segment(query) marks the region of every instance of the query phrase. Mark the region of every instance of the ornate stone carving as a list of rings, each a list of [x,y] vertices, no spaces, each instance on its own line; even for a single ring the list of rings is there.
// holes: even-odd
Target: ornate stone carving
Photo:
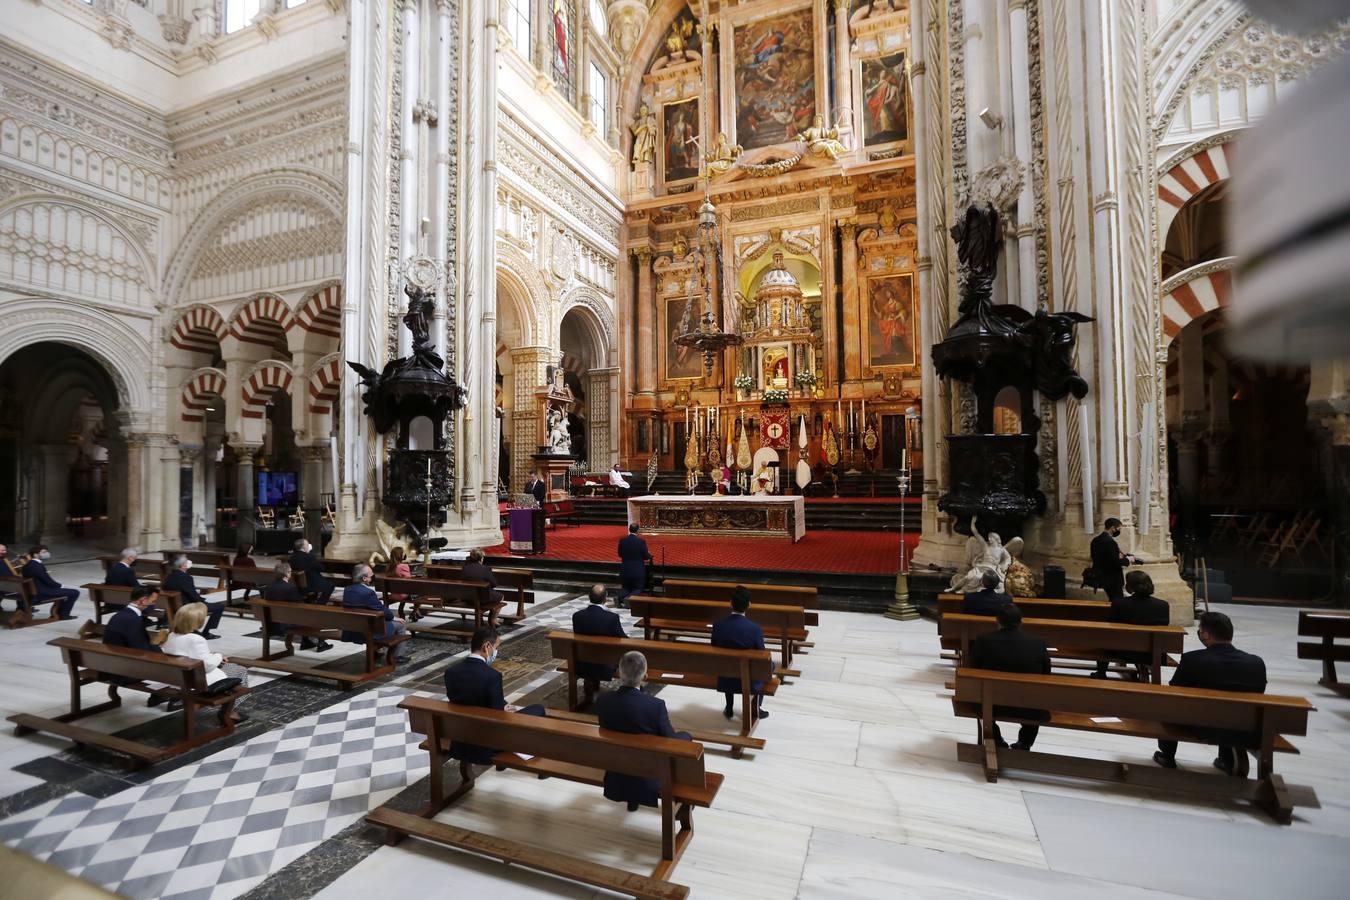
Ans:
[[[634,169],[649,165],[653,162],[658,132],[656,117],[644,102],[640,107],[629,129],[633,136],[631,160]]]
[[[188,39],[193,21],[179,16],[166,14],[158,16],[162,34],[165,41],[180,44],[186,44]]]
[[[969,203],[987,202],[993,205],[1003,217],[1015,222],[1017,200],[1025,177],[1026,167],[1022,162],[1013,157],[1005,157],[997,160],[975,174],[971,182]]]
[[[641,0],[611,0],[607,9],[610,42],[615,49],[624,60],[631,57],[641,33],[649,18],[648,6]]]

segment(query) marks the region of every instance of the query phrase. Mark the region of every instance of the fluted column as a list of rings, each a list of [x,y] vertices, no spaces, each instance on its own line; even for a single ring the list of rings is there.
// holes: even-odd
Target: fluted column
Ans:
[[[204,444],[203,457],[200,465],[202,486],[202,532],[205,544],[214,545],[216,541],[217,507],[217,458],[221,445],[220,439],[209,436]]]
[[[1035,211],[1031,180],[1032,174],[1030,83],[1027,12],[1026,0],[1009,0],[1009,39],[1011,68],[1012,118],[1015,156],[1024,166],[1017,202],[1017,226],[1016,230],[1018,265],[1017,304],[1028,310],[1034,310],[1037,304],[1035,240]]]

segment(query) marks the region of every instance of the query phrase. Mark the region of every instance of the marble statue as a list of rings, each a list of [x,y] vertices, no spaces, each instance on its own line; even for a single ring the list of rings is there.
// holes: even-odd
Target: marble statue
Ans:
[[[1006,575],[1012,562],[1012,556],[1002,543],[998,534],[991,532],[986,539],[978,532],[977,518],[972,522],[971,535],[965,544],[964,565],[953,578],[948,590],[955,593],[972,593],[982,589],[982,577],[985,572],[991,571],[998,575],[1000,582],[998,590],[1003,591]]]
[[[1004,580],[1006,592],[1015,597],[1030,597],[1035,596],[1035,584],[1032,572],[1020,559],[1024,549],[1024,540],[1020,537],[1015,537],[1008,541],[1005,547],[1011,558],[1011,562],[1008,566]]]
[[[801,133],[800,139],[806,143],[808,150],[811,154],[832,160],[836,160],[846,153],[848,149],[839,141],[839,131],[837,127],[825,128],[823,117],[818,114],[813,117],[812,125]]]
[[[710,176],[720,176],[729,170],[743,153],[742,145],[729,145],[725,132],[719,132],[716,139],[714,148],[707,161],[706,168]]]
[[[550,407],[548,418],[549,431],[548,436],[548,449],[551,454],[560,455],[571,455],[571,442],[567,417],[561,410]]]
[[[654,159],[657,136],[657,121],[655,115],[651,113],[647,105],[642,104],[634,122],[630,127],[633,137],[632,160],[634,167],[651,163]]]

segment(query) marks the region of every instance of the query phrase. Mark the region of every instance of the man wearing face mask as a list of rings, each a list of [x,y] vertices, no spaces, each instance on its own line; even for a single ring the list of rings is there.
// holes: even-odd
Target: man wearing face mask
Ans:
[[[59,617],[63,620],[70,620],[76,618],[72,614],[73,607],[79,596],[79,590],[74,588],[65,588],[48,573],[45,563],[50,559],[51,553],[45,545],[37,545],[30,552],[31,558],[21,571],[23,577],[33,580],[37,594],[37,602],[55,601]]]
[[[102,640],[105,645],[133,649],[158,654],[163,652],[160,646],[151,641],[146,629],[146,618],[153,613],[159,597],[158,588],[141,586],[133,589],[128,603],[111,616],[104,628]],[[155,707],[164,703],[167,697],[151,693],[147,701],[148,706]],[[116,684],[128,684],[135,680],[106,675],[103,680]],[[181,707],[181,701],[171,701],[168,711],[175,711]]]
[[[1103,532],[1096,536],[1090,544],[1090,555],[1093,569],[1097,574],[1098,582],[1111,601],[1118,602],[1124,599],[1124,568],[1130,565],[1137,564],[1139,560],[1122,552],[1116,540],[1122,531],[1122,521],[1113,517],[1105,519]]]
[[[382,602],[377,593],[370,585],[373,578],[373,572],[370,566],[363,563],[356,566],[353,571],[353,583],[345,588],[342,598],[342,607],[350,609],[366,609],[383,613],[386,623],[385,639],[407,633],[406,620],[395,617],[393,611]],[[397,644],[394,651],[395,663],[404,663],[412,653],[408,641]],[[363,643],[365,638],[359,633],[344,631],[341,636],[344,641]]]
[[[294,573],[304,573],[306,593],[317,597],[319,602],[328,602],[337,586],[323,575],[321,564],[313,552],[312,543],[302,538],[295,542],[295,548],[289,559],[289,563]]]
[[[504,697],[502,675],[491,666],[497,657],[500,636],[494,627],[482,627],[475,630],[471,638],[472,651],[467,657],[447,669],[444,677],[447,697],[451,703],[545,717],[545,710],[542,703],[521,707],[507,704]],[[450,757],[474,764],[489,764],[496,751],[490,748],[456,742],[451,742]]]

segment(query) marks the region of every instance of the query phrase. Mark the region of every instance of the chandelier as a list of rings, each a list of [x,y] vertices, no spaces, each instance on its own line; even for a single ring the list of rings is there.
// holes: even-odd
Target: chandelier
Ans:
[[[732,321],[727,328],[720,327],[715,312],[715,305],[725,311],[730,308],[724,298],[725,291],[721,282],[723,255],[717,211],[708,194],[708,183],[705,179],[705,196],[698,213],[699,277],[704,310],[695,323],[694,316],[697,293],[690,295],[683,317],[681,332],[673,339],[677,345],[698,350],[703,353],[705,374],[711,377],[718,354],[728,348],[741,345],[744,340]]]

